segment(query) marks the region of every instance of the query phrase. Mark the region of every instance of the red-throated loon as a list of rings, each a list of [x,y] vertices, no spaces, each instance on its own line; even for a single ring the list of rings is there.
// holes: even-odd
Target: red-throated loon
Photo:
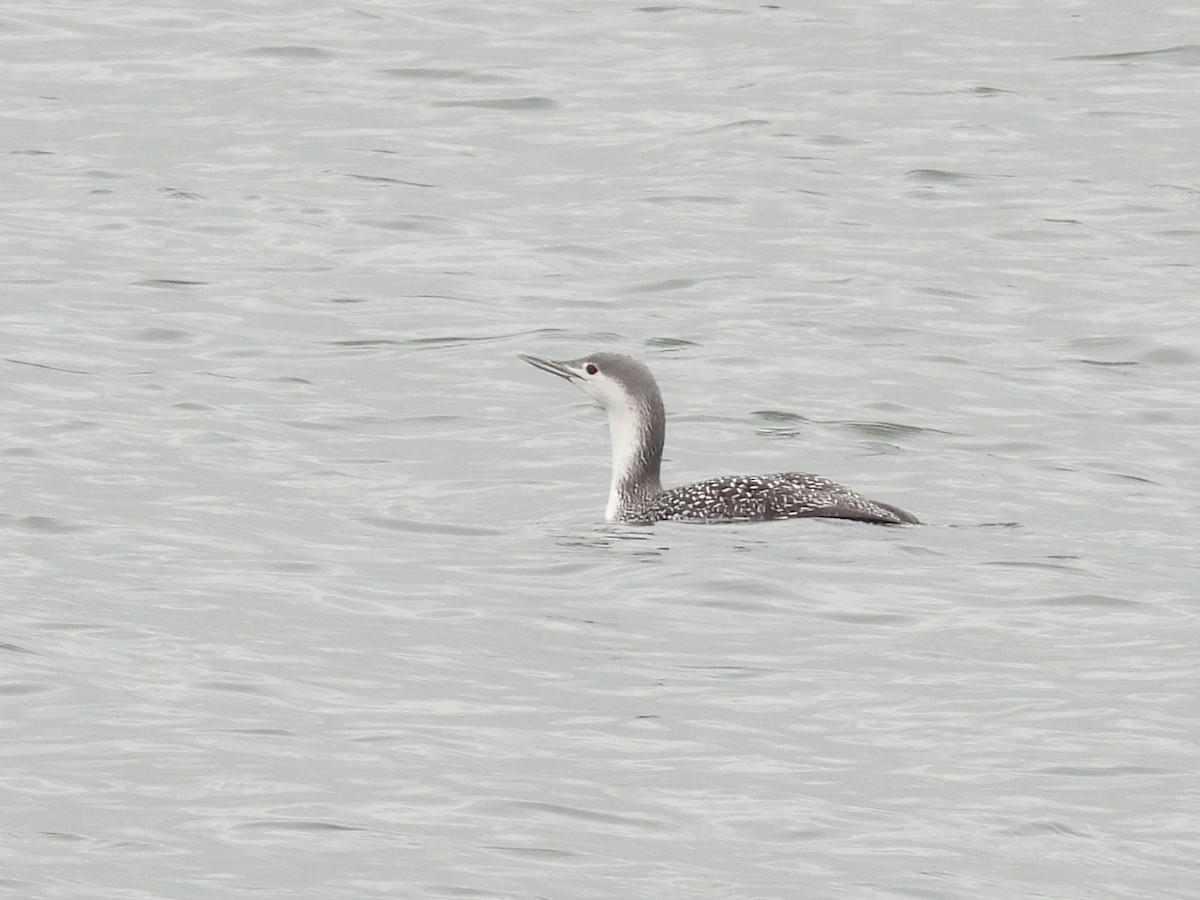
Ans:
[[[630,357],[615,353],[603,352],[573,360],[554,361],[521,353],[517,356],[538,368],[567,379],[597,400],[608,413],[613,453],[612,481],[605,517],[610,522],[647,523],[665,520],[724,522],[809,517],[841,518],[880,524],[920,524],[915,516],[894,506],[869,499],[829,479],[804,473],[781,473],[759,476],[725,476],[667,490],[661,487],[660,471],[665,432],[665,412],[660,390],[648,366]]]

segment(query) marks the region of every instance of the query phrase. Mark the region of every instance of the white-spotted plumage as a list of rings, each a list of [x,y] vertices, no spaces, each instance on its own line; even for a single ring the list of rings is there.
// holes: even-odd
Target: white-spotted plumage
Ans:
[[[604,352],[570,361],[554,361],[519,353],[518,357],[535,366],[571,381],[600,402],[608,414],[612,441],[613,473],[605,519],[614,522],[646,523],[665,520],[708,521],[743,521],[806,517],[842,518],[881,524],[918,524],[915,516],[890,504],[873,501],[827,478],[803,473],[781,473],[759,476],[723,476],[668,490],[661,488],[660,471],[665,432],[665,413],[660,391],[650,370],[638,360],[620,354]]]

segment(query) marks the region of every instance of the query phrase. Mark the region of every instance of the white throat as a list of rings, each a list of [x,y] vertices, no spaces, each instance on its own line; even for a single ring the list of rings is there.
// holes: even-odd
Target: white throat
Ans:
[[[609,497],[605,513],[606,520],[610,522],[618,521],[622,497],[621,486],[627,484],[638,454],[638,447],[642,432],[636,413],[628,406],[623,404],[609,410],[608,414],[612,449],[612,474]]]
[[[605,517],[608,522],[624,521],[628,516],[630,505],[649,499],[662,490],[658,479],[658,466],[654,464],[652,476],[646,470],[646,464],[651,455],[657,456],[658,450],[649,446],[650,425],[642,408],[632,404],[620,403],[607,410],[612,448],[612,475]]]

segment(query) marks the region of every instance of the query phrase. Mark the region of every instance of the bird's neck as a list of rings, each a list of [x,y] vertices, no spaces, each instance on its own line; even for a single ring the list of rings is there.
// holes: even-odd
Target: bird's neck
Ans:
[[[612,478],[606,514],[607,521],[621,521],[635,516],[637,509],[662,492],[660,473],[666,426],[660,400],[657,404],[632,405],[609,411],[609,422],[612,447]]]

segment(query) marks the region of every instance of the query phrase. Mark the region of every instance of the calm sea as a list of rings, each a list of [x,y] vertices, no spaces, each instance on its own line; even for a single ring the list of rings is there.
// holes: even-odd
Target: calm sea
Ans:
[[[1019,898],[1154,900],[1200,897],[1200,477],[1200,6],[1178,2],[883,2],[614,4],[395,2],[9,2],[0,10],[0,529],[0,895],[24,900],[283,897],[717,900]],[[514,350],[561,358],[614,349],[648,361],[669,405],[666,481],[791,469],[823,474],[917,513],[928,525],[897,530],[830,521],[638,528],[603,523],[609,448],[604,416],[581,393],[515,359]]]

